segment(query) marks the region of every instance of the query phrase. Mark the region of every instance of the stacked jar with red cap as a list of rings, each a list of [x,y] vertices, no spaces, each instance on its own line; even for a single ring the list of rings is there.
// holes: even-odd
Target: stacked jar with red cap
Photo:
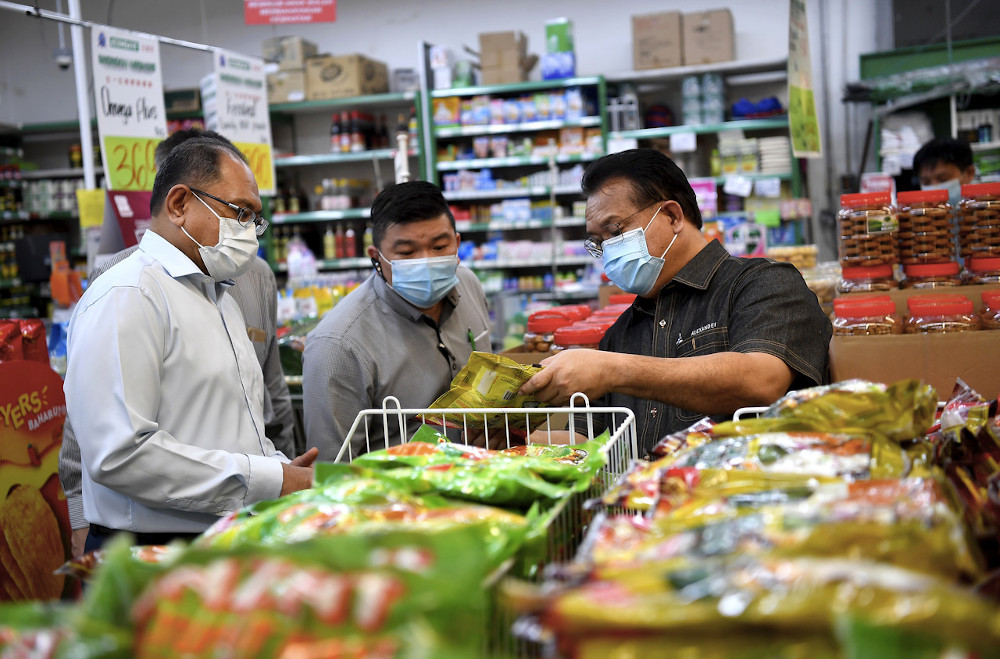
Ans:
[[[962,200],[960,204],[958,224],[960,254],[966,261],[968,283],[991,283],[1000,282],[1000,183],[962,185]]]
[[[834,335],[861,335],[865,336],[899,334],[903,333],[903,325],[897,313],[895,304],[887,294],[880,296],[848,296],[833,300],[834,310],[832,321]]]
[[[897,236],[904,277],[901,288],[934,288],[960,285],[962,281],[960,276],[961,266],[956,257],[953,216],[954,210],[948,202],[948,192],[944,190],[919,190],[921,191],[900,192],[897,196],[899,231]]]
[[[891,203],[890,194],[886,193],[845,194],[841,196],[841,208],[838,214],[839,242],[839,256],[842,273],[841,292],[858,292],[887,290],[898,287],[893,276],[893,266],[899,259],[895,237],[899,222]]]
[[[980,317],[976,314],[972,300],[962,294],[932,294],[912,297],[907,300],[908,316],[904,323],[904,333],[950,333],[980,330]]]

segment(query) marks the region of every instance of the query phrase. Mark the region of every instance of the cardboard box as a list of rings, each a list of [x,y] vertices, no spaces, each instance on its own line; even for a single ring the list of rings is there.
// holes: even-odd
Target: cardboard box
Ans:
[[[1000,331],[976,331],[950,334],[919,334],[876,336],[833,336],[830,347],[831,372],[834,381],[856,378],[888,383],[907,378],[918,378],[937,389],[938,400],[948,400],[958,376],[986,398],[994,398],[1000,395],[1000,371],[997,367],[996,355],[1000,355]]]
[[[552,352],[538,352],[526,351],[523,345],[500,352],[500,355],[509,358],[518,363],[531,365],[540,363],[540,361],[558,353]]]
[[[684,65],[694,65],[735,60],[734,33],[732,15],[729,9],[718,9],[708,11],[685,14],[683,18],[683,37]]]
[[[310,58],[306,61],[306,96],[308,100],[317,100],[383,93],[388,92],[388,70],[384,63],[370,59],[359,54],[332,56],[328,55]]]
[[[281,70],[296,70],[305,68],[307,58],[314,56],[319,52],[316,44],[297,36],[285,36],[268,39],[263,42],[263,59],[277,63]]]
[[[306,74],[304,69],[296,70],[280,71],[267,75],[268,98],[268,104],[274,104],[300,102],[306,100]]]
[[[526,71],[519,65],[509,65],[505,66],[483,67],[481,71],[481,85],[489,85],[506,84],[520,82],[526,80]]]
[[[480,64],[483,69],[489,68],[522,66],[527,54],[527,39],[521,31],[506,31],[508,32],[479,33],[480,53]]]
[[[677,11],[668,11],[649,14],[632,16],[633,52],[633,66],[635,70],[645,70],[681,66],[683,62],[682,15]]]
[[[598,293],[598,298],[599,308],[607,307],[611,296],[625,293],[622,289],[612,284],[599,286]]]

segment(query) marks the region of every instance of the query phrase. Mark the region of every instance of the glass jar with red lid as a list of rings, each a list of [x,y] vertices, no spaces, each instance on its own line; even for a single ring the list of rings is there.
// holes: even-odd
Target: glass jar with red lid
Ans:
[[[598,349],[605,331],[594,325],[579,324],[561,328],[555,331],[555,342],[552,348],[553,353],[568,349]]]
[[[963,282],[967,284],[977,284],[1000,283],[1000,257],[972,257],[966,259],[966,270],[963,276]]]
[[[897,214],[899,225],[897,236],[900,260],[905,265],[915,264],[956,262],[954,209],[948,202],[948,191],[942,189],[901,192],[897,194]]]
[[[573,305],[562,305],[550,308],[550,310],[563,313],[575,321],[585,319],[591,315],[592,311],[588,305],[580,304],[575,304]]]
[[[896,312],[896,306],[889,296],[850,296],[833,299],[834,311],[832,321],[834,335],[880,335],[901,334],[904,326]]]
[[[960,203],[958,224],[960,255],[965,258],[1000,257],[1000,183],[981,183],[961,186],[962,201]]]
[[[985,330],[1000,330],[1000,290],[993,290],[991,291],[983,291],[982,296],[983,308],[980,314],[981,327]]]
[[[614,294],[609,296],[608,303],[610,305],[623,305],[621,304],[630,305],[638,297],[634,294],[626,293],[621,293],[619,294]]]
[[[909,315],[904,323],[904,333],[951,333],[980,330],[980,322],[970,298],[959,294],[934,294],[911,297],[907,301]]]
[[[958,286],[962,284],[962,279],[960,275],[961,267],[958,262],[953,262],[913,264],[902,266],[905,276],[900,285],[901,288],[937,288]]]
[[[841,195],[841,208],[838,215],[840,265],[844,268],[891,265],[899,261],[894,233],[898,230],[898,220],[888,192]]]
[[[528,319],[525,333],[523,337],[525,350],[531,352],[549,352],[553,344],[555,331],[571,324],[575,321],[563,312],[549,309],[532,313]]]
[[[895,279],[892,265],[884,264],[885,265],[847,267],[841,268],[841,278],[837,286],[837,291],[841,293],[851,293],[885,291],[899,288],[899,284]]]

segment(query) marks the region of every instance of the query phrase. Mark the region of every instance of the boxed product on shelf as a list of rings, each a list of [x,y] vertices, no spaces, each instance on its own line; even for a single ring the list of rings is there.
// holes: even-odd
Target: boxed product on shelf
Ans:
[[[318,54],[318,48],[316,44],[298,36],[282,36],[265,40],[262,45],[262,57],[267,61],[276,62],[281,70],[295,70],[304,68],[306,64],[306,59]]]
[[[944,292],[960,294],[969,298],[977,310],[982,307],[982,294],[986,291],[1000,290],[1000,284],[978,284],[950,287],[946,289],[938,288],[915,288],[897,289],[879,292],[880,295],[887,295],[895,304],[899,314],[904,315],[908,314],[907,299],[917,296],[930,295],[940,295]],[[841,296],[848,297],[862,295],[866,293],[845,293]]]
[[[656,13],[632,16],[633,64],[634,70],[645,70],[679,66],[683,64],[682,23],[682,14],[678,11],[667,11]]]
[[[297,70],[281,70],[267,75],[268,98],[268,104],[274,104],[300,102],[306,100],[306,74],[304,69]]]
[[[397,68],[392,70],[391,87],[391,92],[402,92],[415,91],[419,90],[419,75],[416,69],[412,68]]]
[[[359,54],[350,54],[337,56],[327,55],[309,58],[306,62],[306,94],[308,100],[315,100],[384,93],[388,91],[388,70],[385,63],[371,59]]]
[[[571,52],[575,50],[572,19],[561,17],[545,21],[546,49],[546,53],[554,53]]]
[[[735,60],[734,31],[731,11],[727,8],[683,14],[683,44],[685,65],[696,65]]]
[[[527,37],[521,31],[505,31],[499,32],[482,33],[478,34],[480,47],[480,64],[483,69],[502,67],[520,67],[526,58],[527,52]]]
[[[546,53],[541,56],[541,78],[544,80],[551,80],[572,77],[576,75],[576,67],[575,54],[572,52],[560,52],[558,53]]]

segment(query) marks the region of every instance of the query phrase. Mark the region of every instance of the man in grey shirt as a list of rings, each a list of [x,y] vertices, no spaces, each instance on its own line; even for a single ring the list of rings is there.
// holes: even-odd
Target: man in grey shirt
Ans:
[[[333,308],[308,335],[303,356],[303,389],[304,419],[307,443],[320,449],[319,460],[331,461],[336,458],[360,410],[381,407],[385,396],[396,396],[403,408],[425,408],[438,397],[467,362],[473,350],[490,351],[489,316],[483,288],[472,271],[458,265],[457,251],[460,241],[451,212],[439,188],[422,180],[392,185],[378,194],[372,206],[373,245],[367,249],[375,270],[368,279]],[[359,430],[351,439],[352,456],[387,445],[381,420]],[[391,423],[389,441],[399,442],[396,434]]]
[[[294,414],[287,385],[281,368],[276,335],[277,289],[275,277],[270,267],[263,259],[256,258],[248,269],[234,279],[235,285],[228,290],[240,308],[245,320],[248,334],[264,376],[264,410],[265,432],[277,449],[287,456],[297,455],[294,432]],[[83,513],[80,448],[75,435],[67,419],[59,459],[59,477],[66,496],[73,533],[72,548],[74,557],[82,553],[89,527]],[[175,132],[158,145],[154,157],[157,169],[169,152],[179,144],[193,137],[211,137],[232,146],[231,142],[217,132],[192,129]],[[89,278],[91,284],[102,274],[138,249],[138,244],[118,252],[94,268]]]

